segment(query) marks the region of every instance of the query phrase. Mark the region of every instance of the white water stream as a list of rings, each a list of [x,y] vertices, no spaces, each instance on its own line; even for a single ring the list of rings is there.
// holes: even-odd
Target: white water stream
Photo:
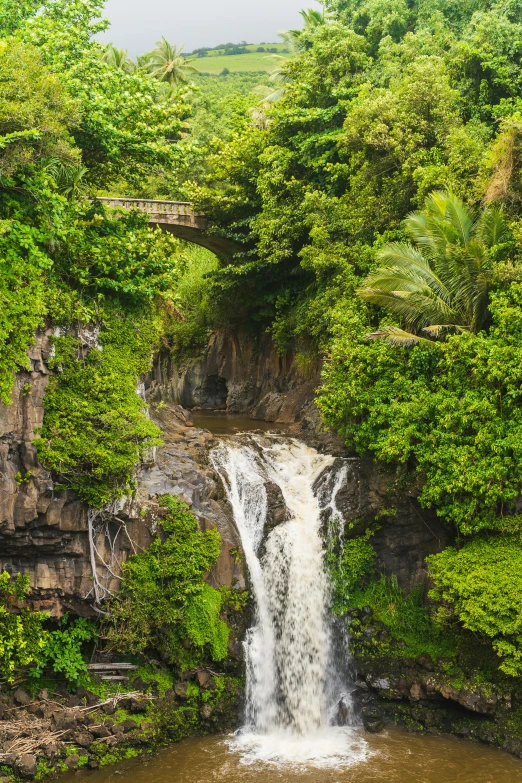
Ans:
[[[346,466],[342,467],[330,483],[331,490],[314,490],[318,478],[334,465],[335,458],[320,454],[299,441],[273,436],[243,436],[225,440],[211,453],[212,462],[223,482],[241,538],[255,603],[255,623],[248,633],[245,645],[247,683],[245,728],[235,737],[234,746],[242,753],[244,762],[264,761],[272,764],[290,763],[329,767],[347,766],[366,758],[366,744],[354,728],[335,725],[342,688],[334,666],[332,628],[329,612],[329,586],[325,568],[321,513],[326,510],[333,521],[339,520],[335,498],[346,476]],[[279,488],[287,508],[287,519],[267,533],[269,510],[267,486],[271,483]]]

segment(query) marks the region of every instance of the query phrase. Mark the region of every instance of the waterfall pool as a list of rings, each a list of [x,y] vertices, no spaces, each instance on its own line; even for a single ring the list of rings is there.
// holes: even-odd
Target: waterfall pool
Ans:
[[[230,747],[231,737],[196,738],[184,741],[153,756],[123,762],[117,767],[110,767],[92,772],[75,773],[74,779],[82,778],[88,783],[116,783],[123,780],[127,783],[208,783],[212,780],[227,783],[522,783],[522,761],[490,747],[454,738],[411,734],[394,728],[380,735],[360,734],[356,742],[359,748],[362,740],[367,746],[364,760],[354,757],[351,765],[326,768],[294,762],[281,766],[259,762],[249,763],[249,757]]]

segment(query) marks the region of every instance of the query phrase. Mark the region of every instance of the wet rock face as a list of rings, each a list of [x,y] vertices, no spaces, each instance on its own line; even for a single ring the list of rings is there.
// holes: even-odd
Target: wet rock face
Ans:
[[[441,708],[454,708],[458,706],[468,712],[483,716],[493,716],[511,708],[511,695],[505,692],[497,691],[478,685],[465,684],[456,688],[445,673],[437,668],[431,660],[427,667],[421,660],[424,655],[414,660],[406,659],[394,659],[387,657],[368,659],[357,659],[358,675],[360,683],[366,688],[366,692],[391,702],[405,701],[412,705],[435,705]]]
[[[334,494],[335,509],[342,521],[345,537],[349,539],[364,534],[368,527],[375,529],[377,520],[377,530],[371,541],[377,555],[376,568],[382,573],[395,575],[401,588],[408,589],[425,582],[428,577],[425,559],[454,543],[451,534],[441,523],[433,512],[421,509],[414,494],[401,494],[393,490],[396,477],[380,465],[370,460],[345,455],[338,457],[331,468],[327,469],[317,480],[314,489],[320,499],[331,497],[342,470],[344,477]],[[323,513],[323,519],[326,526],[332,517],[334,511],[328,507]]]
[[[47,330],[38,334],[35,345],[28,353],[32,370],[19,373],[15,380],[10,407],[0,403],[0,569],[12,573],[25,572],[30,574],[32,585],[37,588],[38,608],[57,614],[61,613],[55,591],[72,596],[87,588],[90,572],[86,569],[88,550],[85,532],[87,525],[87,508],[70,492],[55,493],[51,473],[39,464],[33,442],[36,431],[43,422],[43,398],[50,378],[47,364],[52,348],[49,338],[54,331]]]
[[[265,485],[267,494],[268,508],[268,512],[266,524],[267,532],[288,520],[289,513],[280,487],[275,483],[268,481]]]
[[[361,718],[367,730],[372,731],[372,722],[375,709],[385,721],[402,725],[410,730],[437,734],[448,733],[494,745],[522,758],[522,742],[517,720],[512,716],[512,707],[516,702],[506,683],[497,689],[467,682],[457,687],[451,683],[447,674],[428,656],[422,655],[415,659],[398,659],[390,657],[356,658],[355,663],[357,670],[356,688],[352,695],[357,713]]]
[[[151,375],[149,393],[156,399],[170,400],[187,408],[225,409],[232,413],[250,413],[254,419],[290,424],[305,419],[307,410],[314,398],[314,390],[318,384],[320,370],[310,379],[304,379],[299,373],[292,353],[281,356],[277,351],[270,337],[265,334],[258,337],[239,331],[223,329],[212,336],[204,356],[187,368],[179,368],[172,363],[169,356],[159,355]]]

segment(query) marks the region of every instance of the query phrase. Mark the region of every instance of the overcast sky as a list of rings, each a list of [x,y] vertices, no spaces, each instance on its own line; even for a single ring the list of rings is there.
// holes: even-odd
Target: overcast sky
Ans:
[[[320,7],[315,0],[107,0],[105,14],[112,22],[110,30],[103,36],[104,40],[110,41],[120,48],[127,48],[132,56],[150,49],[163,34],[172,43],[185,44],[185,50],[189,51],[202,46],[213,46],[230,41],[237,42],[244,40],[253,43],[277,41],[277,31],[301,26],[298,11],[307,7]]]

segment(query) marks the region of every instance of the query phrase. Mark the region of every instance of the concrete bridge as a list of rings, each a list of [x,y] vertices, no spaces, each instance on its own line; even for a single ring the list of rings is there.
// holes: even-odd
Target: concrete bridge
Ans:
[[[207,234],[208,222],[204,214],[194,212],[190,203],[152,200],[117,198],[97,198],[105,207],[131,210],[136,209],[147,214],[151,225],[158,226],[163,230],[173,234],[181,239],[204,247],[218,255],[230,254],[240,249],[235,243],[227,239]]]

